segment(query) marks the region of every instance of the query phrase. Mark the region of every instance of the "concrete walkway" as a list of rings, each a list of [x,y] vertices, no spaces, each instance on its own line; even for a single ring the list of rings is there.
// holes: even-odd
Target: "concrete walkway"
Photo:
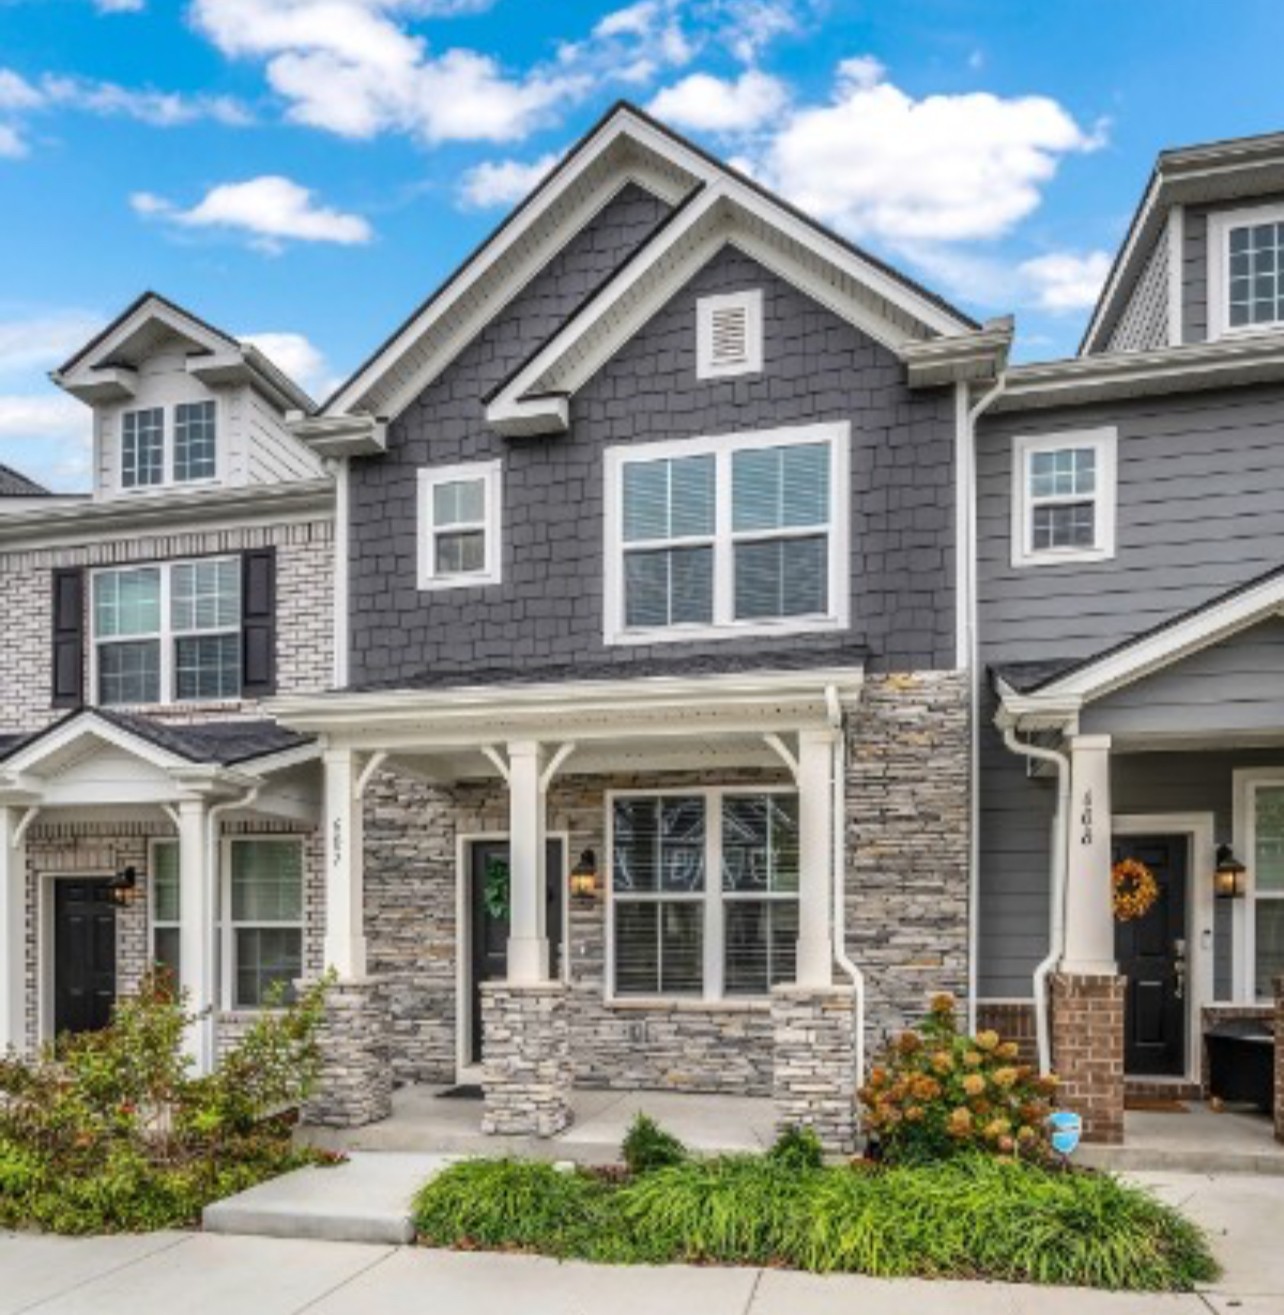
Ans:
[[[1209,1315],[1284,1315],[1284,1180],[1272,1177],[1163,1174],[1142,1179],[1206,1227],[1227,1274],[1207,1292],[1171,1296],[1135,1295],[977,1283],[933,1283],[816,1276],[752,1269],[599,1267],[526,1257],[447,1253],[415,1248],[179,1233],[82,1240],[0,1234],[0,1315],[34,1311],[55,1315],[296,1315],[397,1315],[404,1311],[459,1311],[475,1315],[595,1315],[666,1315],[698,1309],[702,1315]]]

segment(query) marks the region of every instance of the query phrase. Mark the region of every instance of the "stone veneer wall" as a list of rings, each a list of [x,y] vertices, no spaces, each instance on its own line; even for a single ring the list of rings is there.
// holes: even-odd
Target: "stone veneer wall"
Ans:
[[[0,599],[4,600],[4,626],[0,628],[0,670],[6,673],[0,685],[0,731],[33,731],[64,715],[66,710],[51,708],[52,571],[55,567],[120,565],[228,553],[273,545],[277,548],[277,681],[280,694],[324,690],[332,683],[333,645],[332,619],[333,533],[331,520],[321,517],[299,523],[244,525],[229,529],[163,533],[66,547],[48,547],[0,552]],[[178,721],[257,713],[257,703],[231,700],[217,703],[152,706],[136,710]]]
[[[122,996],[133,992],[152,961],[149,932],[151,896],[149,876],[151,840],[176,840],[174,831],[155,822],[88,821],[62,822],[36,820],[27,836],[26,1023],[28,1045],[35,1047],[39,1038],[39,997],[41,902],[48,889],[48,878],[64,875],[110,876],[130,865],[136,868],[139,880],[135,898],[116,913],[117,993]],[[317,975],[322,969],[324,926],[324,894],[323,843],[320,831],[302,832],[290,825],[265,821],[224,824],[221,835],[300,835],[304,841],[305,889],[304,965],[306,974]],[[218,1049],[226,1049],[253,1022],[253,1013],[225,1013],[218,1016]]]
[[[921,1020],[933,993],[951,991],[964,1008],[967,993],[970,797],[969,677],[958,672],[920,672],[867,677],[859,706],[850,713],[847,726],[846,935],[849,954],[866,975],[867,1057],[872,1058],[893,1034]]]

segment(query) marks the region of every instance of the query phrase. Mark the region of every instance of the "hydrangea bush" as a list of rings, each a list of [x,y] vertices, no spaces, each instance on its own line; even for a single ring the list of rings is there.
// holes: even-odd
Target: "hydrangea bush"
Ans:
[[[1056,1087],[1056,1077],[1039,1075],[1033,1067],[1020,1062],[1018,1045],[989,1030],[970,1036],[959,1029],[954,998],[943,993],[932,1000],[929,1015],[919,1028],[902,1033],[889,1046],[858,1093],[867,1130],[881,1158],[897,1162],[918,1162],[978,1151],[1035,1160],[1049,1157],[1047,1121]]]

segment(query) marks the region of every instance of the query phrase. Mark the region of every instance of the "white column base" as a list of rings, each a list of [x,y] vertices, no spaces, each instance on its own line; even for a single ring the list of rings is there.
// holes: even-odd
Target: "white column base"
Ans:
[[[27,1047],[25,998],[26,978],[26,922],[27,888],[25,842],[13,843],[24,810],[13,806],[0,806],[0,1056],[8,1049],[25,1051]]]

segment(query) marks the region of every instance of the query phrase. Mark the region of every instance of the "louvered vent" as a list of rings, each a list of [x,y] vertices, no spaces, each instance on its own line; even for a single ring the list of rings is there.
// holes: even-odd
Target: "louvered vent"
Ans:
[[[697,374],[701,379],[758,372],[762,369],[762,293],[756,290],[703,298],[697,304]]]

